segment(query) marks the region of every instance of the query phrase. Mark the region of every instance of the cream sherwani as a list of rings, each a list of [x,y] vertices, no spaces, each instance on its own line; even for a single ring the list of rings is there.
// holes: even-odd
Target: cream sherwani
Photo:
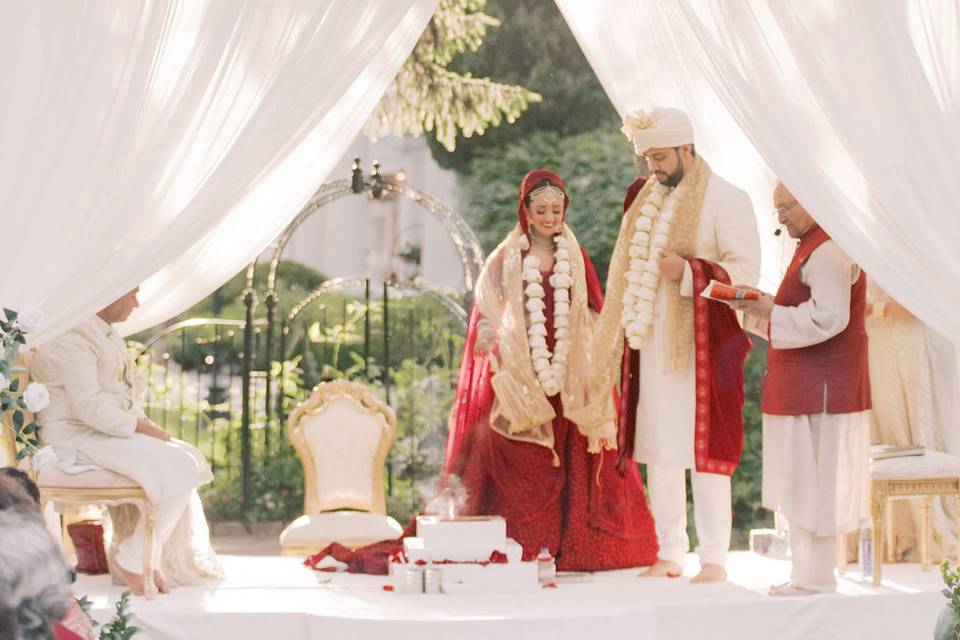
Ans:
[[[836,587],[834,572],[837,535],[858,529],[862,519],[869,514],[869,410],[855,413],[804,415],[763,415],[763,470],[762,503],[769,509],[779,508],[789,522],[794,585],[816,591],[833,591]],[[811,299],[795,307],[774,306],[770,323],[770,345],[779,349],[803,348],[824,342],[842,332],[849,322],[851,286],[859,278],[860,270],[831,239],[813,251],[801,270],[801,281],[811,289]]]
[[[173,440],[167,442],[135,432],[138,419],[144,415],[139,400],[137,374],[121,337],[110,324],[95,316],[58,338],[42,345],[29,356],[28,364],[32,378],[44,383],[50,392],[50,405],[36,416],[41,442],[53,446],[58,456],[58,465],[67,472],[96,468],[107,469],[136,480],[157,506],[157,535],[160,548],[172,531],[189,500],[191,491],[212,479],[211,470],[202,454],[189,444]],[[139,574],[141,565],[142,522],[135,533],[120,548],[116,561],[126,570]]]
[[[723,564],[729,545],[731,521],[730,477],[696,472],[694,460],[695,401],[695,371],[692,351],[685,371],[667,371],[667,289],[662,280],[656,296],[653,324],[641,349],[640,368],[640,389],[637,413],[635,460],[647,464],[648,488],[660,546],[660,558],[681,564],[687,550],[685,469],[691,469],[695,521],[700,542],[699,552],[702,563]],[[748,194],[713,173],[708,182],[699,216],[695,257],[715,262],[722,266],[735,284],[756,285],[760,272],[760,246],[755,216]],[[681,283],[681,295],[692,296],[692,273],[687,263]]]

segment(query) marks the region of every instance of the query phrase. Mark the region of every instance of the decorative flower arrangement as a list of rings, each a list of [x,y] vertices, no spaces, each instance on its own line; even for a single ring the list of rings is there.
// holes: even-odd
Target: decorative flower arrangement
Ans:
[[[54,460],[56,456],[50,447],[38,449],[36,445],[36,423],[26,421],[24,410],[35,413],[44,409],[49,403],[49,394],[45,385],[34,381],[22,389],[20,379],[13,376],[12,365],[18,355],[20,346],[26,343],[24,335],[37,329],[43,322],[42,314],[35,310],[26,310],[19,313],[13,310],[4,308],[0,324],[0,345],[3,351],[0,357],[0,428],[7,423],[7,417],[15,433],[15,438],[19,449],[17,455],[18,460],[32,456],[31,464],[37,470]]]
[[[630,264],[626,274],[627,282],[623,300],[623,309],[621,319],[630,348],[639,350],[652,324],[657,290],[660,280],[659,255],[666,245],[674,213],[675,193],[658,181],[654,185],[642,204],[629,247]]]
[[[525,307],[528,313],[528,340],[534,369],[541,387],[548,397],[559,393],[563,383],[569,344],[570,290],[572,282],[568,240],[560,234],[553,237],[556,245],[554,270],[549,282],[554,288],[554,312],[553,325],[555,342],[553,353],[548,347],[544,297],[545,291],[542,285],[542,275],[540,271],[540,261],[535,255],[527,255],[523,261]]]

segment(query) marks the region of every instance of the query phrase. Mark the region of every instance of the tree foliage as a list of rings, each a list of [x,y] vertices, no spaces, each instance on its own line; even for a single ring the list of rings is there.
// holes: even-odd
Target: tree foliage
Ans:
[[[410,56],[384,95],[365,127],[365,131],[372,139],[388,135],[420,135],[428,131],[435,131],[436,140],[448,151],[455,150],[457,133],[468,138],[475,134],[483,134],[489,126],[498,127],[504,119],[512,123],[534,102],[541,101],[541,96],[521,86],[498,83],[486,77],[478,78],[465,71],[459,72],[448,68],[459,53],[478,51],[489,28],[499,26],[499,20],[482,12],[487,0],[440,0],[439,6]]]
[[[430,143],[435,159],[443,166],[465,173],[469,173],[471,160],[485,151],[503,146],[536,131],[553,131],[562,136],[577,134],[618,123],[619,118],[555,4],[541,0],[489,0],[486,10],[503,24],[485,37],[483,46],[476,51],[459,56],[450,66],[457,70],[497,77],[503,81],[525,86],[543,96],[542,102],[532,104],[523,117],[513,123],[488,130],[481,136],[474,136],[460,141],[453,154],[436,143]]]

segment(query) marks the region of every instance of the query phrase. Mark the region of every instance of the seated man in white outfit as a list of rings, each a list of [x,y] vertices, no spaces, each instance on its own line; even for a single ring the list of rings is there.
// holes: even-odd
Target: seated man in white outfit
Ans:
[[[189,444],[176,440],[144,415],[137,373],[123,340],[112,324],[125,320],[138,305],[137,287],[73,329],[36,349],[28,359],[31,377],[46,384],[50,393],[50,405],[36,416],[39,439],[56,450],[59,466],[66,472],[102,468],[127,476],[140,484],[156,507],[157,538],[154,581],[159,591],[166,593],[170,589],[161,571],[160,551],[189,503],[192,491],[212,479],[210,467],[201,453]],[[119,544],[116,561],[121,574],[133,593],[144,594],[145,585],[142,573],[144,524],[141,518],[134,533]]]

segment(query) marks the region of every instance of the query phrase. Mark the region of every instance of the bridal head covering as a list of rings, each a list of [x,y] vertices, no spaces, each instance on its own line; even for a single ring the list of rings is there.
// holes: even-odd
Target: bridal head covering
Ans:
[[[667,107],[657,107],[647,111],[640,109],[627,114],[623,119],[621,130],[632,142],[637,154],[641,155],[651,148],[671,148],[694,143],[694,135],[692,123],[686,113],[679,109]]]
[[[524,202],[528,195],[534,198],[541,194],[545,197],[562,197],[564,202],[564,213],[569,204],[570,200],[566,192],[565,184],[557,174],[546,169],[540,168],[528,172],[521,182],[518,199],[518,218],[520,226],[524,233],[528,233],[527,215],[524,210]],[[544,180],[550,180],[556,187],[546,185],[539,187],[536,186]]]

